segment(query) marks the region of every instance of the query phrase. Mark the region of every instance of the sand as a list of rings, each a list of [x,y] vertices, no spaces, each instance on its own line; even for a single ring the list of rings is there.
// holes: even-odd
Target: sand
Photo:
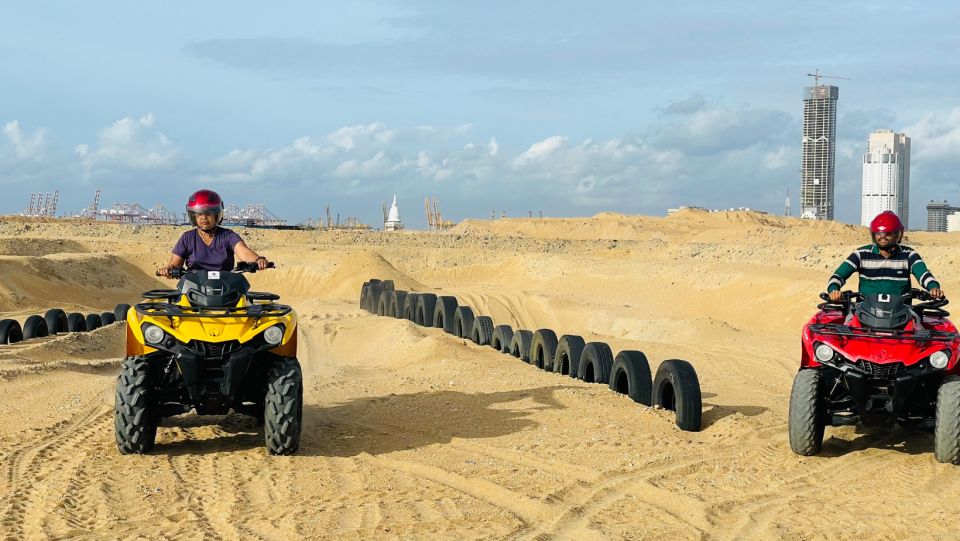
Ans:
[[[785,420],[791,383],[799,364],[799,333],[835,265],[868,236],[863,228],[748,213],[709,214],[689,211],[663,219],[609,214],[577,219],[468,221],[445,233],[240,231],[251,246],[275,260],[279,268],[250,277],[255,290],[274,291],[300,312],[300,358],[306,378],[302,450],[293,457],[268,457],[254,421],[241,415],[168,418],[159,429],[156,450],[147,456],[121,456],[113,435],[113,388],[125,337],[122,325],[0,348],[0,535],[16,539],[719,539],[936,539],[960,537],[960,519],[949,500],[960,488],[960,468],[934,462],[931,434],[900,429],[829,428],[821,456],[800,458],[788,449]],[[371,277],[396,280],[397,288],[444,292],[514,328],[546,328],[645,352],[654,370],[666,358],[688,359],[697,369],[703,390],[704,426],[699,434],[677,430],[670,412],[643,407],[604,387],[553,374],[433,329],[368,314],[358,308],[360,285]],[[110,310],[119,302],[136,302],[140,291],[170,285],[152,276],[183,228],[0,221],[0,316],[21,319],[52,307],[88,313]],[[920,251],[949,294],[960,285],[960,270],[954,266],[960,235],[911,233],[908,242]]]

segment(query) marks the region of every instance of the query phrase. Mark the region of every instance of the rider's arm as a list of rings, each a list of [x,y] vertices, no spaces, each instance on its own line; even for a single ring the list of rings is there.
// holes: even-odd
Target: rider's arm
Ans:
[[[243,240],[239,240],[233,247],[234,253],[238,259],[245,262],[258,263],[258,265],[261,270],[266,268],[267,260],[265,257],[260,256],[246,245]]]
[[[940,285],[933,275],[928,269],[920,255],[916,251],[909,253],[908,260],[911,272],[922,287],[928,291],[936,289],[940,289]]]
[[[167,264],[159,269],[157,270],[161,276],[169,276],[169,271],[173,269],[177,269],[182,267],[185,261],[185,259],[177,254],[171,253],[170,258]]]
[[[858,270],[860,262],[859,251],[855,251],[842,262],[828,281],[827,292],[839,291],[849,278]]]

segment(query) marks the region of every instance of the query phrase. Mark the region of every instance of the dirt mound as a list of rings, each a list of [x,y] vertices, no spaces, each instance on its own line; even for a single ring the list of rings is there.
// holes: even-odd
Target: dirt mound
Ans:
[[[0,255],[15,256],[43,256],[62,253],[84,253],[88,251],[81,243],[74,241],[60,239],[52,240],[40,238],[0,238]]]
[[[65,254],[61,253],[42,257],[0,257],[0,312],[21,312],[28,310],[41,313],[52,307],[87,308],[100,311],[111,310],[117,303],[131,303],[137,301],[140,292],[157,287],[158,281],[139,267],[118,256],[99,254]]]

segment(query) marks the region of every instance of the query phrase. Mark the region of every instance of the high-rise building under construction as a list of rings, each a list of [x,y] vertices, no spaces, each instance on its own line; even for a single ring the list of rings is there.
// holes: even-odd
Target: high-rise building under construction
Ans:
[[[904,225],[909,229],[910,150],[910,138],[901,133],[895,133],[889,129],[881,129],[869,135],[867,151],[863,158],[861,224],[867,226],[879,213],[889,210],[897,213]]]
[[[838,86],[816,84],[804,89],[803,105],[801,184],[801,218],[833,220],[834,216],[834,184],[835,162],[836,117],[838,94]]]

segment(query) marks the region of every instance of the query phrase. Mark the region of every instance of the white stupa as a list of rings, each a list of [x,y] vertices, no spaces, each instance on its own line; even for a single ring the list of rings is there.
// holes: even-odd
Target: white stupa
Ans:
[[[403,229],[403,225],[401,221],[396,199],[396,195],[394,194],[393,202],[388,215],[388,218],[384,225],[384,231],[395,231]]]

